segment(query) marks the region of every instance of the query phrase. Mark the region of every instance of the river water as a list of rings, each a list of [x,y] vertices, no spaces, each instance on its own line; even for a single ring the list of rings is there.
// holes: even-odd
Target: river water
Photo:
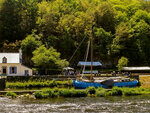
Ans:
[[[146,113],[150,112],[150,96],[132,96],[128,97],[96,97],[76,98],[59,98],[55,99],[39,100],[32,100],[26,99],[28,100],[18,99],[10,99],[2,97],[0,97],[0,113],[50,113],[95,113],[133,113],[131,112],[140,113]]]

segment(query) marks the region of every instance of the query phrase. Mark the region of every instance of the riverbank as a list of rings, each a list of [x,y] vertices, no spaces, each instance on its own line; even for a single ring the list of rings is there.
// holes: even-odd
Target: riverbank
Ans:
[[[0,92],[0,95],[4,95],[9,94],[11,98],[11,92],[15,93],[16,97],[24,97],[20,95],[28,95],[28,94],[40,99],[50,98],[69,97],[87,97],[91,96],[94,97],[98,97],[117,96],[122,96],[141,95],[149,95],[150,93],[150,84],[147,84],[149,80],[150,82],[150,76],[141,76],[140,75],[139,80],[141,83],[141,84],[140,88],[121,88],[115,87],[110,90],[101,88],[96,88],[98,89],[92,88],[90,86],[90,88],[83,90],[78,90],[73,88],[72,80],[63,81],[53,80],[46,80],[45,78],[39,79],[34,79],[31,77],[33,79],[28,79],[28,81],[25,79],[15,78],[12,83],[10,80],[6,82],[6,89],[4,92]],[[24,96],[27,97],[29,96]],[[13,97],[15,97],[14,95]]]
[[[67,98],[65,97],[102,97],[119,96],[128,96],[145,95],[150,95],[150,89],[144,88],[124,88],[114,87],[111,89],[97,88],[97,89],[93,87],[89,87],[89,88],[83,90],[79,90],[72,88],[73,89],[61,88],[47,88],[37,91],[30,92],[30,94],[19,95],[18,93],[18,95],[14,92],[10,91],[5,94],[4,96],[8,96],[14,98],[19,97],[19,98],[21,97],[39,99],[57,98],[63,97]]]

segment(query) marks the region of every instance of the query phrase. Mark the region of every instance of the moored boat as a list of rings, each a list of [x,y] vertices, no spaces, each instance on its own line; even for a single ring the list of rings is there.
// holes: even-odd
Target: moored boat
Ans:
[[[112,79],[110,80],[111,79],[107,80],[106,80],[102,82],[92,82],[84,81],[80,81],[76,79],[74,81],[73,79],[73,84],[75,88],[80,89],[85,89],[89,87],[93,87],[92,86],[96,88],[100,87],[105,88],[111,88],[115,86],[120,87],[136,87],[138,84],[138,80],[128,81],[115,82],[115,80],[112,81]]]
[[[121,79],[123,78],[119,79],[114,78],[112,79],[113,78],[108,79],[108,78],[104,80],[94,80],[93,75],[93,71],[94,73],[93,68],[94,63],[93,60],[93,32],[94,34],[93,29],[93,23],[92,26],[92,32],[90,40],[89,39],[86,55],[84,65],[81,77],[80,76],[79,74],[79,78],[74,80],[73,79],[73,84],[75,88],[84,89],[89,87],[93,87],[92,86],[96,88],[100,87],[107,88],[111,88],[115,86],[122,87],[133,87],[138,86],[138,80],[130,80],[129,78]],[[83,77],[83,75],[85,70],[86,63],[87,64],[91,67],[91,71],[90,71],[91,73],[90,80],[83,80],[84,75]],[[91,43],[91,62],[87,62],[89,48],[90,46]]]

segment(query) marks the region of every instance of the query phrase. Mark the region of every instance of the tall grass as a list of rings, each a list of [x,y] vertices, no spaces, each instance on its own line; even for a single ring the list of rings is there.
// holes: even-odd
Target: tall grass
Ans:
[[[16,83],[12,82],[7,82],[6,85],[7,88],[33,88],[48,87],[72,87],[72,81],[58,81],[53,80],[49,81],[34,81],[20,82],[14,82]]]
[[[35,92],[34,94],[36,98],[46,98],[59,97],[57,96],[62,97],[86,97],[87,95],[87,91],[86,90],[82,90],[68,89],[61,89],[56,88],[52,89],[45,89],[40,92],[40,91]]]
[[[8,92],[4,95],[8,96],[12,96],[10,97],[14,98],[18,95],[16,93],[12,92]]]

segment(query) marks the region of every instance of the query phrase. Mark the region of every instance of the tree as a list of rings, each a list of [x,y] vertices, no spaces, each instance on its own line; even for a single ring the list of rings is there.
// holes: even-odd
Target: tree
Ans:
[[[42,45],[41,41],[37,40],[41,37],[40,36],[35,34],[36,33],[33,33],[29,35],[22,41],[21,46],[23,53],[23,55],[24,63],[28,65],[32,65],[31,59],[33,55],[32,54],[32,53],[34,50]]]
[[[107,55],[108,55],[108,52],[110,48],[111,43],[113,39],[113,34],[112,36],[111,32],[107,32],[102,28],[95,28],[94,32],[95,36],[94,41],[94,49],[95,47],[94,51],[96,51],[96,54],[94,55],[96,59],[97,58],[99,60],[105,61],[109,60]]]
[[[45,71],[45,74],[48,74],[49,71],[47,70],[54,69],[61,69],[65,67],[69,64],[64,58],[63,61],[60,57],[60,53],[56,51],[53,47],[51,47],[48,49],[43,45],[41,46],[34,51],[33,54],[32,60],[34,63],[34,65],[40,68],[40,71]]]
[[[97,8],[95,12],[95,16],[96,22],[97,27],[101,27],[100,26],[108,32],[111,31],[113,34],[115,31],[115,22],[116,24],[115,14],[114,10],[112,6],[109,2],[102,2],[102,4],[100,4]]]
[[[123,67],[128,65],[128,59],[125,57],[121,57],[118,61],[118,65],[117,66],[119,71],[120,71],[124,68]]]

